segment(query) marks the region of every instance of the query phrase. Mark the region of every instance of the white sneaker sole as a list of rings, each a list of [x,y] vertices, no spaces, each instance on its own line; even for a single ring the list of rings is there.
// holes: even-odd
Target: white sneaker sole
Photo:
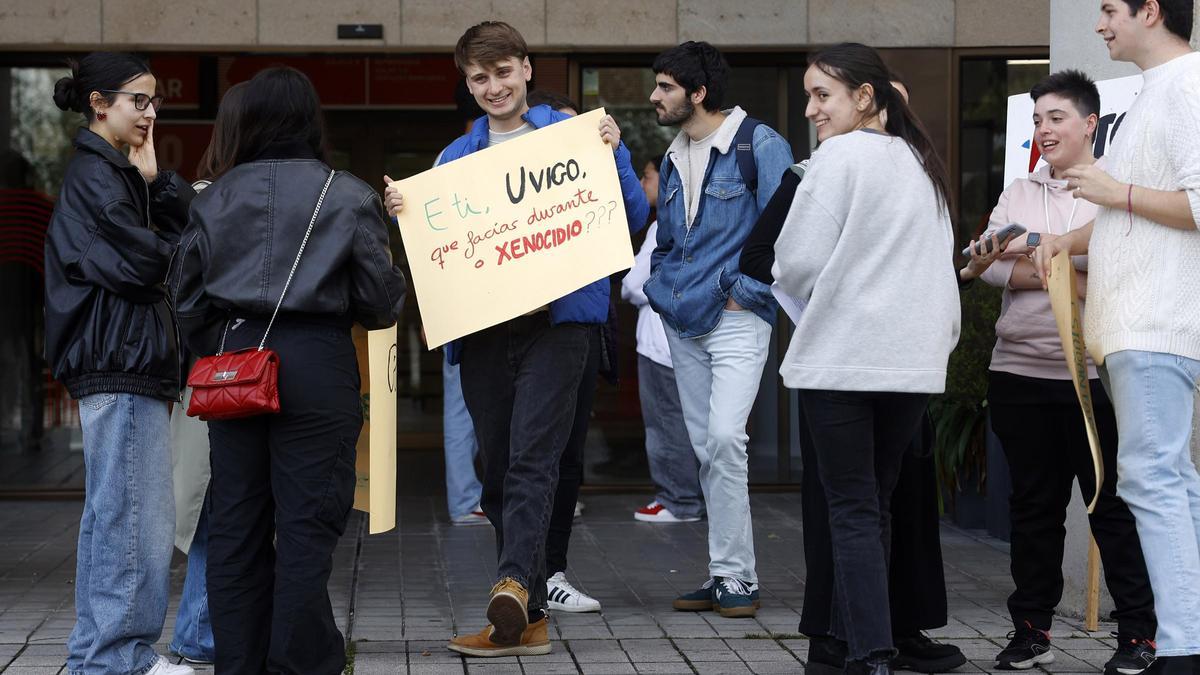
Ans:
[[[449,650],[469,656],[486,658],[514,656],[534,656],[550,654],[552,650],[551,642],[540,645],[520,645],[495,649],[479,649],[458,645],[452,643],[447,646]]]
[[[663,524],[674,523],[682,523],[697,522],[701,520],[699,517],[683,518],[672,516],[668,518],[655,515],[644,514],[635,511],[634,517],[637,521]]]
[[[1036,665],[1052,663],[1055,659],[1054,655],[1052,651],[1048,651],[1033,658],[1023,661],[1009,663],[1007,667],[1003,667],[998,661],[996,667],[1003,670],[1027,670],[1032,668]]]
[[[569,605],[553,601],[547,601],[548,610],[573,613],[583,613],[600,612],[601,606],[599,602],[593,599],[590,603],[582,603]]]

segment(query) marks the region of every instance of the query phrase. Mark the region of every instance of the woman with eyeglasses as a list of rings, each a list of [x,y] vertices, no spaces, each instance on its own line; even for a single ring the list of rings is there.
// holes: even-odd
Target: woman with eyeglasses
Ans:
[[[153,649],[162,631],[168,602],[170,562],[175,528],[168,424],[170,403],[179,401],[181,372],[176,323],[164,282],[194,191],[184,180],[157,167],[152,134],[157,110],[156,80],[145,61],[129,54],[99,52],[71,64],[72,74],[56,82],[53,101],[62,109],[82,113],[87,121],[74,138],[75,152],[68,165],[47,236],[45,251],[45,312],[46,356],[54,375],[79,403],[84,448],[86,489],[77,550],[76,623],[68,641],[68,669],[73,673],[188,675],[192,668],[171,664]]]

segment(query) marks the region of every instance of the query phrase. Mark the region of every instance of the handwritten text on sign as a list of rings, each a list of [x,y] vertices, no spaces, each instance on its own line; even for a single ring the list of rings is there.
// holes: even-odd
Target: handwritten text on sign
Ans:
[[[601,140],[598,129],[604,110],[600,109],[555,124],[422,173],[396,184],[406,204],[398,219],[428,344],[431,348],[537,309],[586,285],[632,265],[632,248],[612,148]]]

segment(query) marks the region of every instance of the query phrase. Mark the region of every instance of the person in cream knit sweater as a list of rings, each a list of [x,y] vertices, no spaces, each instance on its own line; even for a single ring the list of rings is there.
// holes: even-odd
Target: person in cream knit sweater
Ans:
[[[835,606],[830,634],[848,643],[845,673],[891,673],[889,660],[895,653],[890,622],[887,574],[890,501],[905,449],[917,432],[930,394],[944,391],[947,361],[959,333],[959,299],[952,258],[954,241],[947,205],[946,173],[928,137],[889,80],[889,72],[876,51],[862,44],[841,44],[815,56],[803,79],[809,99],[806,115],[816,126],[821,146],[813,156],[776,241],[773,276],[784,292],[806,303],[780,371],[787,386],[798,390],[810,425],[819,475],[826,495],[833,543]]]
[[[1095,222],[1038,248],[1034,265],[1045,280],[1052,256],[1061,251],[1090,255],[1084,336],[1113,402],[1119,431],[1117,491],[1133,511],[1151,582],[1158,621],[1157,637],[1158,673],[1200,672],[1200,480],[1189,451],[1195,389],[1200,378],[1200,152],[1200,56],[1188,47],[1193,24],[1193,3],[1188,0],[1104,0],[1097,28],[1114,60],[1135,62],[1144,72],[1143,88],[1128,112],[1107,155],[1107,166],[1080,165],[1063,173],[1076,197],[1100,206]]]

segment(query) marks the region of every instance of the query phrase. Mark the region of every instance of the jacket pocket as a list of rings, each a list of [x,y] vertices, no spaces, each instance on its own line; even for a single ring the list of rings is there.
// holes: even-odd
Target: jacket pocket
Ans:
[[[732,200],[746,193],[747,191],[745,184],[736,180],[713,179],[705,189],[705,194],[720,200]]]
[[[318,512],[318,516],[337,531],[339,535],[344,534],[347,518],[353,502],[357,479],[355,466],[356,454],[355,439],[341,438],[338,443],[338,449]]]

